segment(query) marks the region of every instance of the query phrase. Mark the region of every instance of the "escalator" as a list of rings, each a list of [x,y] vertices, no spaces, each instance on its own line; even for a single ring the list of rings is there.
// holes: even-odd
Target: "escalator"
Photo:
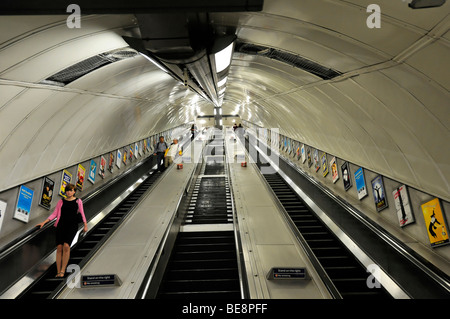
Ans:
[[[307,243],[322,266],[341,296],[345,299],[356,298],[361,299],[365,298],[374,299],[391,299],[390,294],[382,287],[379,289],[372,289],[368,287],[367,282],[368,274],[363,266],[354,256],[326,226],[292,189],[278,173],[263,175],[276,196],[279,200],[292,221]]]
[[[217,137],[210,142],[208,146],[213,148],[209,152],[200,174],[197,179],[183,223],[184,229],[178,233],[175,243],[156,297],[158,299],[182,299],[186,298],[217,299],[223,298],[232,299],[241,299],[241,293],[237,253],[234,231],[232,230],[233,220],[232,206],[223,154],[224,147],[221,139]],[[200,231],[194,227],[202,227]],[[225,229],[219,227],[225,225]]]
[[[137,204],[142,195],[150,188],[162,173],[155,171],[146,176],[144,181],[133,191],[119,204],[72,247],[68,265],[75,264],[82,268],[133,209]],[[56,263],[53,263],[37,280],[18,296],[18,299],[37,299],[54,298],[64,288],[67,279],[67,275],[63,278],[55,278],[56,270]]]

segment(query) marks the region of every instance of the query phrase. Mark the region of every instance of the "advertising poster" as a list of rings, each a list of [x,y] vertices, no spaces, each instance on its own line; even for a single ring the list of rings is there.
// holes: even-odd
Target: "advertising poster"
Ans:
[[[117,150],[117,155],[116,166],[120,169],[121,164],[122,160],[122,154],[120,150]]]
[[[34,191],[27,187],[23,185],[19,188],[19,192],[16,207],[13,218],[22,221],[26,223],[28,223],[30,213],[34,194]]]
[[[66,198],[65,189],[66,185],[71,183],[72,178],[72,174],[70,174],[67,170],[63,170],[61,180],[61,184],[60,188],[59,195],[65,198]]]
[[[5,214],[6,214],[6,210],[7,204],[6,202],[0,201],[0,231],[1,233],[1,229]]]
[[[328,170],[328,165],[327,160],[326,153],[323,153],[322,157],[321,158],[322,172],[324,177],[326,177],[329,171]]]
[[[398,218],[400,227],[402,227],[414,222],[414,218],[411,207],[408,194],[406,185],[403,185],[393,191],[393,195]]]
[[[139,149],[138,143],[136,142],[134,146],[134,155],[136,159],[138,157]]]
[[[127,149],[125,148],[123,152],[123,162],[125,166],[127,162],[127,158],[128,152],[127,154]]]
[[[302,163],[305,163],[306,159],[305,145],[303,144],[301,148],[301,153]]]
[[[342,175],[343,179],[344,189],[347,191],[352,185],[350,169],[348,162],[345,162],[341,167]]]
[[[332,180],[334,184],[339,178],[338,170],[337,166],[336,159],[334,156],[330,161],[329,166],[330,164],[330,169],[332,176]]]
[[[109,156],[108,170],[112,173],[113,173],[114,161],[114,154],[112,151]]]
[[[355,182],[357,190],[358,198],[360,200],[366,196],[367,196],[367,188],[365,182],[364,176],[364,172],[362,167],[360,167],[354,174],[355,178]]]
[[[313,158],[314,162],[314,168],[316,172],[320,169],[320,163],[318,150],[316,149],[314,152]]]
[[[105,177],[106,164],[106,160],[104,156],[101,156],[100,161],[99,171],[99,175],[103,178]]]
[[[300,143],[297,143],[296,156],[297,160],[300,160],[302,154],[301,152],[301,148]]]
[[[47,209],[49,211],[51,207],[51,203],[54,189],[55,183],[54,181],[47,177],[44,177],[43,182],[41,193],[38,205]]]
[[[308,167],[311,167],[312,165],[311,149],[308,147],[307,151]]]
[[[374,199],[377,212],[379,212],[384,209],[388,207],[388,204],[383,182],[382,177],[383,176],[379,175],[371,181],[373,192]]]
[[[133,145],[130,145],[129,152],[129,159],[130,163],[133,161],[134,147]]]
[[[448,229],[446,225],[443,212],[438,198],[434,198],[434,199],[423,204],[421,206],[426,226],[431,247],[435,247],[445,245],[449,243]]]
[[[80,163],[78,166],[77,175],[77,179],[76,186],[78,190],[82,191],[84,184],[85,177],[86,171],[86,170]]]
[[[91,160],[90,163],[89,167],[89,171],[88,180],[92,183],[94,184],[95,183],[95,179],[97,170],[97,163],[93,160]]]

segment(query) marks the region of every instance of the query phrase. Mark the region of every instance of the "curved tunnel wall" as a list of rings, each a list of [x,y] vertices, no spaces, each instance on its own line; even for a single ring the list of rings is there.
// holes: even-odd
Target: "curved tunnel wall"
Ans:
[[[380,30],[366,27],[367,7],[372,1],[265,0],[263,12],[231,13],[210,13],[210,23],[218,30],[235,29],[238,40],[279,50],[303,57],[321,65],[339,71],[342,75],[330,80],[324,80],[310,73],[270,58],[234,52],[223,107],[223,114],[238,114],[242,120],[267,128],[279,128],[281,134],[434,196],[450,202],[450,148],[446,147],[450,138],[449,89],[449,57],[450,2],[439,8],[423,10],[410,10],[403,1],[377,0],[382,10]],[[137,20],[131,15],[83,15],[80,29],[67,29],[66,16],[0,16],[0,177],[0,195],[24,183],[82,162],[160,132],[191,122],[201,113],[211,116],[213,107],[140,56],[125,59],[100,68],[64,86],[51,85],[42,81],[66,68],[98,54],[127,47],[121,36],[137,36]]]

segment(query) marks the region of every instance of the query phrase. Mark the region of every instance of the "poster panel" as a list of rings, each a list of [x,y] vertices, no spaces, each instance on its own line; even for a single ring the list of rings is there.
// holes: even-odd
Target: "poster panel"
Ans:
[[[316,173],[320,168],[320,162],[318,150],[316,149],[314,152],[313,158],[314,162],[314,166]]]
[[[305,147],[304,143],[301,148],[301,153],[302,163],[305,163],[306,159],[306,154]]]
[[[113,173],[114,163],[114,161],[115,157],[113,152],[110,152],[109,157],[108,170],[112,173]]]
[[[127,162],[127,155],[128,157],[127,148],[124,148],[123,152],[123,156],[122,156],[123,158],[123,162],[125,166]]]
[[[0,201],[0,231],[1,233],[1,229],[5,214],[6,214],[7,203],[2,201]]]
[[[106,160],[104,156],[101,156],[100,161],[99,170],[99,174],[103,179],[105,176],[106,164]]]
[[[308,147],[307,151],[308,167],[311,167],[312,165],[312,159],[311,152],[311,148]]]
[[[97,169],[97,163],[93,160],[91,160],[90,163],[89,167],[89,171],[88,180],[92,183],[94,184],[95,182],[96,173]]]
[[[134,154],[135,158],[138,158],[139,148],[138,144],[139,143],[135,142],[134,149]]]
[[[86,171],[86,170],[80,163],[78,166],[77,175],[77,179],[76,186],[78,190],[82,191],[84,184],[85,177]]]
[[[341,166],[341,170],[343,179],[344,188],[346,191],[352,187],[352,182],[351,178],[350,167],[348,162],[346,162]]]
[[[120,150],[117,150],[117,153],[116,166],[120,169],[121,164],[122,160],[122,154]]]
[[[61,180],[59,195],[65,198],[66,198],[65,189],[67,184],[70,184],[72,180],[72,174],[70,174],[67,170],[63,170]]]
[[[448,228],[447,228],[444,216],[440,202],[438,198],[433,199],[421,205],[421,207],[423,214],[431,247],[436,247],[448,244],[449,242]]]
[[[26,223],[28,223],[31,210],[32,202],[34,194],[33,190],[23,185],[19,188],[19,192],[16,206],[13,218],[22,221]]]
[[[129,150],[129,158],[130,164],[133,160],[133,157],[134,149],[133,145],[130,145]]]
[[[324,152],[321,158],[322,172],[324,177],[326,177],[329,171],[328,170],[328,164],[327,160],[326,153]]]
[[[358,198],[358,199],[362,200],[361,199],[368,195],[367,188],[365,182],[364,176],[364,172],[362,167],[360,167],[354,174],[355,178],[355,182],[357,190]]]
[[[393,195],[396,209],[397,215],[399,221],[399,225],[402,227],[414,222],[414,216],[411,207],[406,185],[402,185],[393,191]]]
[[[330,161],[329,166],[330,164],[330,169],[332,176],[332,180],[334,184],[339,178],[338,170],[336,161],[336,157],[333,157]]]
[[[371,181],[374,199],[377,212],[379,212],[388,207],[388,203],[382,177],[383,176],[379,175],[376,177]]]
[[[51,206],[51,203],[54,189],[55,183],[53,180],[47,177],[44,177],[42,186],[41,193],[38,205],[45,208],[45,209],[50,210]]]

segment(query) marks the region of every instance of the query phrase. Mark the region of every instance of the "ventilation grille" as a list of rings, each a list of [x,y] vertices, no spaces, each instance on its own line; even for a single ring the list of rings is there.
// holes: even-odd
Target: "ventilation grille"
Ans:
[[[279,61],[285,63],[313,74],[323,79],[328,80],[343,74],[339,72],[329,68],[323,66],[317,63],[294,54],[272,48],[248,43],[241,42],[237,42],[235,51],[241,53],[260,56],[265,57]]]
[[[41,83],[51,85],[63,86],[68,84],[77,79],[93,71],[111,63],[112,63],[136,56],[138,52],[130,48],[123,48],[99,54],[77,63],[53,75],[41,82]]]

